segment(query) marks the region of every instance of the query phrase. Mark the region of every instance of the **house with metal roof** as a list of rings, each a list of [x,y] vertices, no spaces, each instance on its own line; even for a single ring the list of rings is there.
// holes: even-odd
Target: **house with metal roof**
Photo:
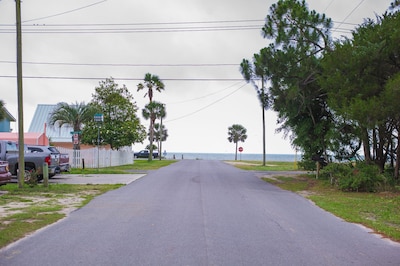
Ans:
[[[57,105],[45,104],[38,104],[33,117],[28,131],[29,133],[40,132],[45,132],[47,136],[52,144],[58,146],[67,147],[71,146],[72,138],[71,131],[73,131],[72,126],[64,125],[60,127],[56,126],[49,125],[50,116],[52,112],[53,112]]]
[[[11,126],[11,122],[16,122],[16,120],[11,114],[4,106],[3,109],[5,112],[5,117],[4,119],[0,121],[0,132],[10,132],[12,131]]]
[[[55,125],[55,126],[49,124],[51,114],[57,106],[56,104],[38,104],[33,117],[28,131],[29,133],[40,132],[44,132],[49,139],[50,143],[55,146],[60,147],[71,149],[73,148],[73,127],[68,125],[63,125],[60,127]],[[88,145],[80,144],[81,149],[93,148],[93,145]]]

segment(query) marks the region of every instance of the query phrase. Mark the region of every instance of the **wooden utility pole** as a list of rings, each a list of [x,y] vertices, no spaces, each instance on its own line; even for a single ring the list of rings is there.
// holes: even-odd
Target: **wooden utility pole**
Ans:
[[[18,105],[18,133],[19,139],[18,137],[19,147],[19,161],[18,163],[19,167],[18,180],[19,188],[22,188],[24,183],[25,166],[24,153],[24,128],[23,123],[24,125],[23,112],[23,99],[22,66],[22,44],[21,21],[21,0],[16,0],[16,16],[17,48],[17,83]]]

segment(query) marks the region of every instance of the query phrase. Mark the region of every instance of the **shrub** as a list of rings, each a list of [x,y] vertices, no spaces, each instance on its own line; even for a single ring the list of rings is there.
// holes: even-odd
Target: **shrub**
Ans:
[[[388,188],[388,179],[384,175],[380,173],[378,166],[364,163],[366,162],[357,162],[354,166],[350,164],[332,163],[330,164],[322,170],[323,175],[330,178],[331,184],[335,186],[344,191],[354,191],[371,192],[375,192],[379,190],[383,190]]]
[[[325,178],[330,180],[331,185],[335,186],[339,186],[339,181],[343,179],[348,178],[352,175],[352,166],[351,164],[339,163],[331,163],[324,167],[321,171],[321,178]]]

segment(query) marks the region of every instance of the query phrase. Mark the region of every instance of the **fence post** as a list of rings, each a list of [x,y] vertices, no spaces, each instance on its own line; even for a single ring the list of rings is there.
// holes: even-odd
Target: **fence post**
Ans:
[[[43,168],[42,172],[43,176],[43,183],[44,187],[48,187],[49,172],[48,171],[48,165],[45,161],[45,163],[43,163]]]

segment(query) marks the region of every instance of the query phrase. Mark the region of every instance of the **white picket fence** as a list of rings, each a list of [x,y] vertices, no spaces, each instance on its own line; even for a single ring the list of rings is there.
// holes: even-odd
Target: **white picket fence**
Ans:
[[[72,168],[93,168],[115,166],[121,165],[132,164],[133,162],[133,152],[130,147],[123,148],[119,150],[113,150],[100,148],[96,148],[80,150],[66,149],[67,148],[57,147],[58,150],[62,153],[67,153],[69,156],[70,164]]]

